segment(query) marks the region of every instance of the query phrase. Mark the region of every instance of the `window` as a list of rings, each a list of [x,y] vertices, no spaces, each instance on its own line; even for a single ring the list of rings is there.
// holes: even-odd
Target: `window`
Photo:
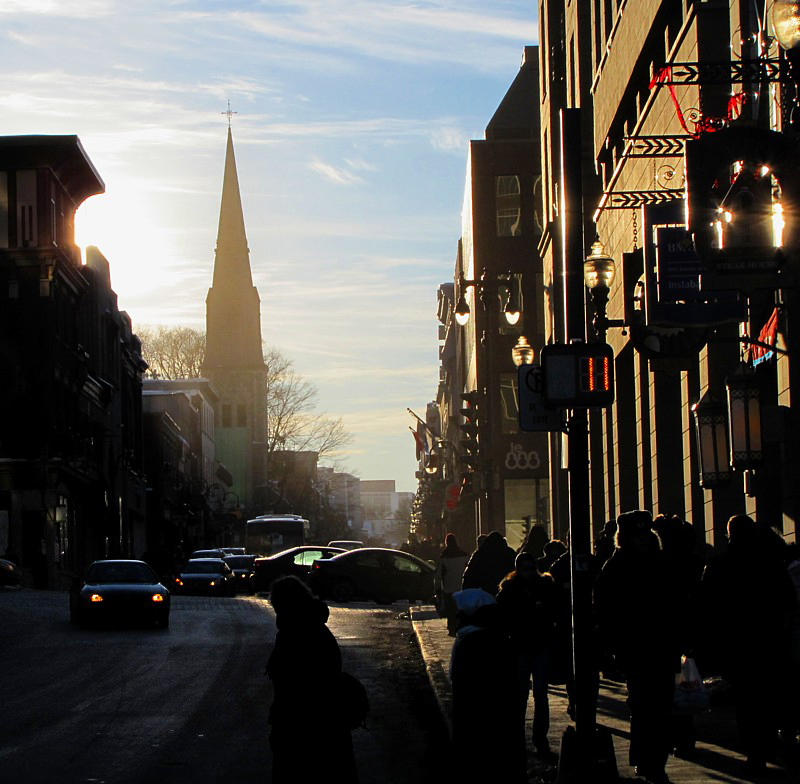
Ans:
[[[520,236],[521,232],[520,219],[521,215],[520,194],[520,181],[517,175],[504,175],[495,177],[496,206],[497,214],[497,237],[511,237]]]
[[[518,404],[517,375],[510,373],[502,373],[500,380],[500,394],[502,417],[501,422],[502,432],[506,434],[515,434],[519,432],[519,411]]]
[[[508,209],[499,209],[497,212],[497,236],[502,237],[510,237],[521,236],[520,222],[521,212],[520,208],[510,208]]]
[[[21,247],[30,247],[36,244],[35,240],[37,231],[36,216],[36,170],[31,170],[17,171],[17,244]]]
[[[303,551],[295,555],[293,561],[296,565],[303,566],[311,566],[315,560],[321,559],[325,557],[321,550],[310,550],[308,551]]]
[[[519,196],[520,192],[520,186],[519,177],[515,175],[509,176],[500,176],[496,177],[496,194],[498,197],[513,196]]]
[[[420,566],[411,560],[404,558],[401,556],[392,556],[391,559],[393,568],[398,571],[414,573],[421,573],[422,570]]]
[[[232,408],[230,404],[222,404],[221,408],[222,416],[222,427],[226,428],[232,426]]]
[[[246,404],[237,404],[237,427],[247,427],[247,408]]]

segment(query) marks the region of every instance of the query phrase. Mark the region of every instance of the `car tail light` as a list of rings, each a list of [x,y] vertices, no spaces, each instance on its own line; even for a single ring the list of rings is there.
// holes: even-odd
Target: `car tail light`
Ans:
[[[216,581],[212,580],[210,582],[210,586],[214,586],[216,585]]]
[[[164,600],[164,596],[160,594],[153,594],[151,598],[153,602],[163,602]]]
[[[104,601],[102,595],[98,594],[92,594],[90,598],[90,601],[94,603],[100,602]]]
[[[320,566],[318,561],[314,561],[312,564],[311,569],[313,570],[317,570],[321,567]]]
[[[175,581],[177,585],[181,586],[183,585],[183,581],[179,578],[175,578]]]

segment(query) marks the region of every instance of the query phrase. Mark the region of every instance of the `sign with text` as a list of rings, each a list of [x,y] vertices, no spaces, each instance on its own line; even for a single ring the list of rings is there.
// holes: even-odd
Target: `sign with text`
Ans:
[[[548,406],[544,398],[542,368],[538,365],[521,365],[518,370],[519,425],[521,430],[531,432],[544,432],[563,431],[565,427],[563,411]]]

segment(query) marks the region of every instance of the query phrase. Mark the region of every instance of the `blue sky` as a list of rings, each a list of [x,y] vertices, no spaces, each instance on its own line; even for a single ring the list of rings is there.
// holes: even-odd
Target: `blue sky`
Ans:
[[[320,410],[342,419],[354,436],[344,467],[365,479],[396,479],[398,490],[415,490],[415,461],[408,406],[422,415],[438,384],[436,285],[453,278],[469,138],[483,138],[483,130],[519,68],[524,46],[537,43],[534,0],[437,0],[413,2],[366,0],[1,0],[0,15],[3,134],[77,134],[108,187],[105,194],[88,200],[79,212],[79,242],[97,245],[110,261],[119,302],[137,324],[178,324],[204,329],[206,291],[211,282],[225,147],[227,101],[232,102],[234,139],[253,273],[262,301],[262,332],[266,345],[278,347],[320,391]]]

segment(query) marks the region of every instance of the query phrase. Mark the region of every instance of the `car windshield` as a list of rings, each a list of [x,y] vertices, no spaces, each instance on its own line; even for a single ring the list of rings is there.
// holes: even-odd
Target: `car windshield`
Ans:
[[[223,571],[223,564],[210,561],[189,561],[183,573],[196,574],[221,574]]]
[[[224,560],[232,569],[252,568],[256,556],[240,555],[226,557]]]
[[[86,582],[91,583],[133,583],[150,584],[158,582],[156,575],[146,563],[136,563],[111,562],[107,563],[97,563],[92,565],[87,573]]]

